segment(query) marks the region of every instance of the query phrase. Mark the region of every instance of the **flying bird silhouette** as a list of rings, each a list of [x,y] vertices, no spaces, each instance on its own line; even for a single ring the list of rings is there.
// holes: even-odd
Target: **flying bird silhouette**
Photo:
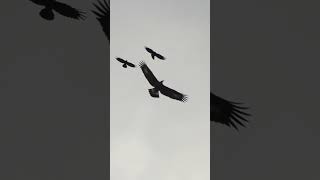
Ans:
[[[164,95],[168,97],[182,102],[186,102],[188,100],[188,96],[174,90],[164,85],[163,84],[163,80],[159,82],[152,72],[146,64],[145,62],[141,61],[139,64],[140,68],[141,68],[144,75],[148,81],[154,88],[150,89],[148,89],[150,96],[155,98],[159,98],[159,92]]]
[[[110,8],[108,3],[104,0],[97,0],[98,4],[93,3],[93,4],[97,10],[92,10],[92,11],[96,16],[96,18],[102,27],[103,30],[109,41],[110,39]]]
[[[229,127],[234,127],[237,131],[238,129],[238,125],[245,127],[244,123],[242,122],[247,122],[249,121],[242,116],[250,116],[250,114],[246,113],[241,110],[247,109],[249,108],[240,106],[238,105],[242,103],[231,102],[220,97],[219,97],[212,93],[210,93],[210,121],[216,122],[225,125]]]
[[[55,0],[29,0],[36,4],[42,6],[44,6],[44,9],[41,10],[39,14],[41,17],[49,21],[54,20],[55,16],[54,12],[52,11],[55,11],[60,14],[66,17],[75,19],[80,20],[80,19],[83,20],[86,18],[85,14],[86,13],[82,11],[74,8],[66,4],[59,2]]]
[[[151,56],[153,60],[155,56],[156,57],[159,59],[163,60],[167,59],[153,50],[147,47],[144,48],[148,51],[146,52],[148,52],[152,55]]]
[[[117,60],[122,63],[123,63],[122,67],[125,68],[126,68],[128,67],[126,66],[133,67],[134,69],[135,65],[129,62],[128,61],[118,57],[115,59]]]

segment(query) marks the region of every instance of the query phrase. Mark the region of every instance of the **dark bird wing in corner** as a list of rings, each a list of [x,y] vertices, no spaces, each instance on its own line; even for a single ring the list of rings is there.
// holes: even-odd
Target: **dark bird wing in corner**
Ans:
[[[162,87],[161,85],[160,91],[162,94],[173,99],[183,102],[187,102],[188,98],[188,96],[174,90],[168,87],[163,85]]]
[[[145,62],[141,61],[139,64],[140,67],[144,75],[150,84],[155,87],[159,82],[152,72],[146,64]]]
[[[56,1],[54,4],[53,9],[60,14],[66,17],[72,18],[74,19],[81,20],[79,19],[84,20],[86,18],[85,14],[86,13],[82,11],[74,8],[66,4],[59,2]]]
[[[249,108],[245,107],[242,107],[238,105],[242,103],[239,103],[231,102],[219,97],[212,93],[210,93],[210,113],[211,115],[210,120],[219,123],[223,124],[229,127],[231,126],[238,130],[238,125],[245,127],[244,122],[248,122],[249,121],[242,116],[249,116],[251,115],[242,111]]]
[[[102,27],[103,30],[109,41],[110,39],[110,9],[109,4],[105,1],[107,0],[100,0],[96,1],[98,2],[97,4],[93,3],[94,7],[95,5],[96,10],[92,10],[92,11],[96,16],[96,18]]]

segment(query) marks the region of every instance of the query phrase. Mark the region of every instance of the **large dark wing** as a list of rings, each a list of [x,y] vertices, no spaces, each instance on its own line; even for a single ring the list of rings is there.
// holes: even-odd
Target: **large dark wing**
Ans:
[[[152,72],[148,67],[145,62],[141,61],[139,64],[140,67],[145,76],[148,81],[152,86],[156,86],[159,82]]]
[[[182,102],[186,102],[188,100],[188,96],[174,90],[168,87],[163,85],[162,87],[161,85],[160,91],[162,94],[171,98]]]
[[[241,110],[248,109],[247,107],[242,107],[237,105],[241,103],[237,103],[231,102],[219,97],[212,93],[210,93],[210,115],[211,113],[210,121],[212,121],[223,124],[230,127],[231,126],[238,130],[238,125],[245,127],[244,122],[248,122],[249,121],[242,116],[250,116],[250,114],[244,112]]]
[[[155,53],[155,56],[160,59],[163,60],[165,60],[165,57],[157,53]]]
[[[53,1],[54,0],[29,0],[36,4],[40,5],[44,5],[43,6]]]
[[[122,63],[126,63],[126,61],[121,58],[118,57],[115,59]]]
[[[66,4],[59,2],[56,1],[54,4],[53,9],[60,14],[67,17],[79,20],[81,20],[79,19],[84,20],[86,18],[85,14],[86,13],[82,11],[74,8]]]
[[[153,53],[155,52],[151,49],[147,47],[144,48],[148,51],[146,52]]]
[[[98,0],[96,5],[94,2],[93,4],[97,10],[92,10],[92,11],[96,16],[96,18],[102,27],[103,30],[109,41],[110,39],[110,8],[106,0]]]

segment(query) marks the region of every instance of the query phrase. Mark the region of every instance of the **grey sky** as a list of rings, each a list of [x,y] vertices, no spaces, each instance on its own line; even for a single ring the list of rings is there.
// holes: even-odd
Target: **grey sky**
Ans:
[[[157,1],[153,0],[139,0],[135,1],[123,0],[111,1],[111,83],[111,110],[111,180],[135,179],[144,180],[209,180],[209,110],[210,64],[210,9],[209,0],[192,1],[174,0]],[[132,69],[124,69],[114,58],[118,56],[136,64],[143,59],[159,80],[163,80],[166,85],[190,96],[188,103],[182,103],[160,95],[159,99],[151,98],[148,92],[150,87],[140,68]],[[143,47],[148,46],[165,56],[167,61],[153,61]]]
[[[251,107],[250,111],[253,115],[247,129],[241,129],[240,133],[217,124],[213,129],[213,174],[212,179],[217,180],[243,179],[250,180],[288,179],[293,180],[310,179],[314,180],[319,178],[318,164],[320,159],[319,152],[319,96],[319,42],[320,38],[319,34],[320,26],[318,22],[320,17],[317,3],[312,4],[295,1],[271,1],[267,0],[259,1],[215,0],[212,10],[213,16],[212,46],[214,50],[211,66],[211,88],[217,94],[234,101],[240,101]]]

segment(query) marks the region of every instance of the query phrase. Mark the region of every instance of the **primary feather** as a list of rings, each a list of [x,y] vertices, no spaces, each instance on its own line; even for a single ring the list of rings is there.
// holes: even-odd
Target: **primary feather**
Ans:
[[[97,4],[95,3],[93,3],[93,4],[96,9],[91,11],[96,15],[96,18],[102,27],[103,31],[109,40],[110,40],[110,7],[106,0],[97,0]]]

